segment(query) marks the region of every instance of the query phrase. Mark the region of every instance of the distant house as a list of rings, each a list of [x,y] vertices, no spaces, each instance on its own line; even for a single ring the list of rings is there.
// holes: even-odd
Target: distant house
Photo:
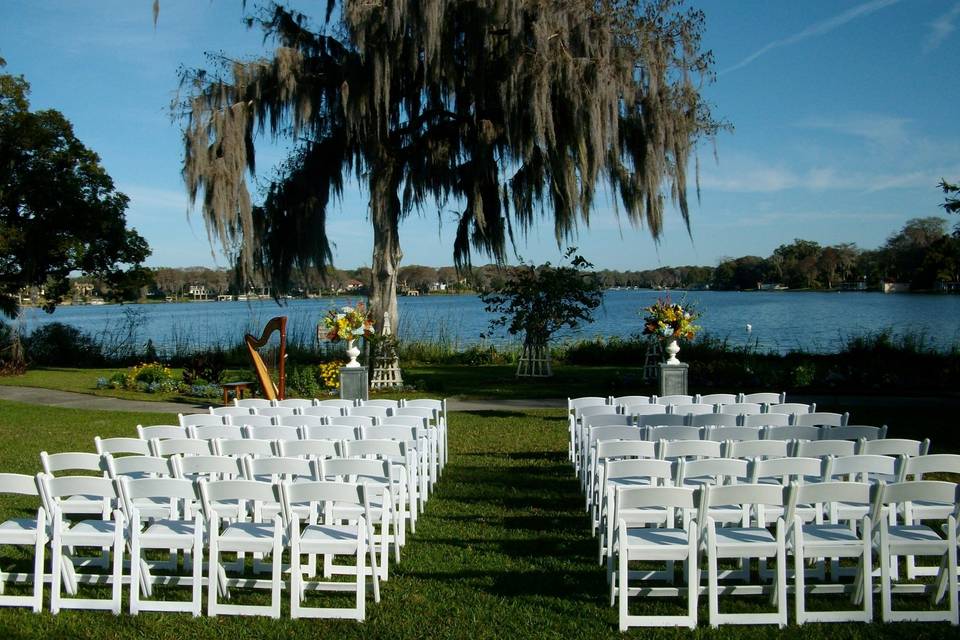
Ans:
[[[430,288],[431,291],[446,291],[448,285],[444,282],[438,282],[431,283]]]
[[[363,284],[360,280],[351,279],[346,281],[345,285],[346,291],[355,291],[361,288]]]
[[[951,293],[960,293],[960,281],[939,281],[937,284],[937,289],[944,292]]]
[[[190,285],[188,292],[191,297],[195,300],[207,300],[209,295],[206,286],[202,285]]]
[[[882,283],[882,289],[883,293],[902,293],[910,291],[910,283],[894,282],[885,282]]]

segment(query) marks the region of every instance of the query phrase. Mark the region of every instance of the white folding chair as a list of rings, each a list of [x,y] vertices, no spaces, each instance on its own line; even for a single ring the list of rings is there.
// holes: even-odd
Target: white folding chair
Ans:
[[[273,416],[254,414],[247,416],[234,417],[232,424],[238,428],[253,426],[271,426],[277,424],[277,418]]]
[[[66,519],[61,507],[67,499],[83,496],[108,505],[114,504],[119,498],[113,481],[108,478],[85,476],[69,476],[55,477],[42,473],[39,478],[43,495],[49,502],[48,510],[52,519],[52,540],[51,544],[52,566],[51,613],[56,614],[62,609],[106,609],[118,616],[121,610],[121,597],[126,521],[119,509],[113,509],[109,516],[99,519],[80,520],[74,523]],[[80,572],[83,567],[101,563],[101,557],[90,561],[74,557],[71,550],[81,547],[93,547],[103,549],[108,558],[112,552],[111,570],[109,575]],[[99,584],[110,583],[110,598],[77,597],[80,584],[89,583]],[[64,588],[68,597],[61,595]]]
[[[681,459],[721,457],[722,448],[720,442],[705,440],[659,440],[657,446],[658,458],[666,460],[674,460]]]
[[[212,415],[222,416],[241,417],[250,415],[254,412],[252,407],[229,406],[216,407],[212,406],[209,407],[209,413]]]
[[[643,434],[637,427],[630,425],[605,425],[601,426],[589,426],[585,440],[585,445],[587,449],[586,460],[587,458],[585,486],[586,510],[590,510],[593,503],[594,493],[593,489],[596,485],[599,473],[595,450],[597,442],[603,440],[643,440]]]
[[[141,611],[185,611],[197,616],[201,615],[203,574],[202,568],[204,527],[199,511],[191,513],[191,507],[201,499],[194,484],[187,480],[172,478],[147,478],[133,479],[123,475],[120,479],[123,511],[129,523],[130,551],[130,613],[135,616]],[[165,549],[175,554],[182,550],[186,566],[188,551],[192,567],[190,576],[153,576],[151,564],[163,569],[176,569],[177,562],[174,554],[174,562],[150,563],[143,552],[150,549]],[[144,599],[152,597],[154,584],[191,587],[190,601]],[[139,509],[140,504],[156,505],[167,504],[166,513],[148,516]]]
[[[222,615],[268,615],[273,618],[280,618],[280,598],[282,586],[282,557],[285,527],[279,514],[269,521],[259,521],[236,518],[238,503],[242,514],[256,512],[256,502],[276,503],[281,500],[279,486],[268,483],[237,479],[208,481],[200,478],[199,485],[208,535],[208,593],[207,614],[211,616]],[[271,578],[267,580],[245,576],[230,578],[226,572],[232,566],[220,561],[223,552],[240,554],[249,553],[271,557]],[[218,600],[219,594],[229,598],[229,588],[233,587],[268,588],[271,594],[270,605],[224,604]],[[247,509],[247,502],[253,503],[253,509]],[[243,564],[231,565],[242,570]],[[221,505],[228,505],[225,511]]]
[[[762,392],[754,392],[756,393],[741,394],[737,401],[740,402],[750,402],[768,405],[782,404],[786,402],[786,393]]]
[[[676,394],[675,395],[655,396],[653,401],[657,404],[667,405],[686,404],[692,404],[694,401],[694,396],[690,395]]]
[[[85,452],[63,452],[50,454],[43,450],[40,454],[41,463],[44,473],[52,477],[63,471],[86,471],[103,477],[107,477],[107,469],[105,460],[100,454]],[[109,519],[112,507],[112,503],[98,494],[89,495],[80,493],[63,496],[55,505],[51,504],[46,505],[47,512],[51,514],[54,506],[65,515],[98,515],[105,520]]]
[[[689,426],[704,428],[705,427],[733,427],[738,426],[738,416],[729,414],[709,413],[691,415],[689,419]]]
[[[653,396],[635,395],[626,395],[624,396],[609,396],[607,400],[607,404],[618,407],[622,409],[628,406],[634,405],[651,404]]]
[[[351,408],[348,415],[351,416],[362,416],[376,419],[381,421],[389,417],[392,413],[392,409],[380,406],[360,406]]]
[[[194,455],[210,455],[214,453],[211,440],[205,440],[190,438],[180,438],[158,439],[154,438],[149,441],[153,455],[159,457],[169,457],[175,455],[191,456]]]
[[[409,452],[412,464],[412,480],[416,485],[415,501],[418,506],[418,512],[411,511],[411,522],[415,525],[418,514],[422,513],[429,496],[429,468],[432,448],[429,434],[426,429],[422,427],[395,425],[378,425],[361,429],[362,440],[391,440],[404,443]]]
[[[392,415],[393,411],[401,407],[399,400],[385,399],[373,399],[371,400],[362,400],[359,402],[359,406],[364,407],[380,407],[388,409],[390,411],[389,415]]]
[[[440,469],[444,468],[449,458],[448,420],[447,399],[416,399],[414,400],[401,400],[401,410],[395,411],[395,415],[404,415],[402,409],[419,408],[428,408],[434,410],[436,414],[436,423],[440,431],[441,445],[441,460]]]
[[[819,458],[825,459],[831,456],[838,457],[844,457],[856,454],[856,443],[849,440],[800,440],[795,442],[791,454],[798,457]]]
[[[234,406],[249,408],[255,408],[255,409],[273,406],[272,401],[262,398],[254,398],[240,399],[234,398]]]
[[[790,426],[770,426],[764,427],[762,432],[764,439],[779,440],[820,440],[821,428],[817,426]]]
[[[329,418],[329,425],[348,426],[356,428],[368,426],[373,426],[377,422],[375,418],[367,416],[355,415],[350,415],[346,416]]]
[[[310,460],[336,457],[340,457],[341,453],[340,448],[341,444],[339,440],[309,439],[304,439],[293,441],[277,441],[277,454],[286,457],[302,457]]]
[[[724,443],[723,450],[723,456],[729,458],[757,459],[786,457],[788,454],[790,442],[786,440],[729,440]]]
[[[303,411],[303,410],[314,406],[315,400],[302,398],[287,398],[276,402],[276,407],[293,408],[299,411]]]
[[[307,416],[324,417],[339,417],[345,415],[342,408],[333,406],[314,405],[316,406],[305,407],[301,408],[300,412],[303,417]]]
[[[794,414],[802,414],[811,413],[816,411],[816,404],[812,403],[808,404],[791,402],[784,402],[769,405],[767,411],[769,413],[777,413],[793,415]]]
[[[308,426],[300,428],[300,439],[309,440],[353,440],[358,438],[359,427],[348,425],[323,425],[321,426]]]
[[[412,532],[415,532],[416,512],[418,508],[418,475],[416,451],[408,448],[408,442],[392,439],[365,439],[344,442],[344,457],[384,460],[390,463],[392,467],[394,485],[391,493],[394,500],[394,511],[397,515],[397,533],[401,548],[406,544],[406,524],[410,523]]]
[[[930,474],[945,474],[960,475],[960,454],[928,454],[914,457],[906,457],[902,459],[898,482],[905,482],[911,480],[919,481]],[[915,500],[903,504],[901,514],[906,525],[912,525],[916,519],[923,520],[946,520],[953,512],[956,505],[951,502],[940,502],[928,500]],[[937,575],[938,570],[936,566],[917,565],[913,556],[907,556],[907,575],[910,580],[918,576]]]
[[[375,602],[379,602],[378,571],[367,571],[366,560],[368,556],[371,568],[378,566],[371,525],[371,513],[365,485],[353,483],[318,481],[317,482],[283,483],[281,489],[285,518],[290,528],[291,572],[290,605],[292,618],[315,617],[338,617],[353,618],[360,621],[365,620],[366,576],[370,574]],[[326,558],[337,556],[351,556],[355,559],[352,569],[356,579],[352,589],[355,593],[355,606],[351,608],[335,607],[310,607],[305,605],[306,592],[323,590],[344,591],[351,587],[350,583],[306,580],[300,557],[305,553],[313,556],[322,554]],[[352,523],[343,524],[332,516],[333,504],[359,513]],[[299,504],[310,504],[308,521],[301,530],[300,521],[292,507]],[[306,577],[312,577],[308,570]]]
[[[201,479],[211,481],[242,479],[244,475],[243,459],[214,455],[191,455],[185,456],[177,454],[171,457],[171,464],[176,478],[185,479],[197,482]],[[244,502],[239,500],[233,502],[218,504],[218,510],[223,514],[231,514],[234,519],[242,519],[247,515],[245,511],[246,506]]]
[[[324,407],[334,407],[340,409],[346,416],[346,412],[356,406],[355,402],[351,400],[341,399],[327,399],[323,400],[318,400],[315,406]]]
[[[600,520],[600,515],[605,497],[606,480],[604,475],[606,466],[606,461],[630,459],[656,459],[656,447],[655,443],[643,440],[601,440],[596,443],[596,454],[595,454],[597,473],[595,484],[592,489],[594,493],[591,522],[591,535],[596,535]]]
[[[46,510],[39,504],[34,518],[13,517],[0,523],[0,545],[6,545],[24,547],[33,547],[33,573],[10,571],[8,560],[4,560],[4,571],[0,571],[0,607],[29,607],[36,613],[42,609],[43,599],[45,546],[48,540],[48,523]],[[40,503],[40,494],[38,488],[39,479],[28,475],[12,473],[0,473],[0,495],[35,496]],[[13,595],[5,594],[3,584],[27,583],[32,585],[32,593],[28,595]]]
[[[863,439],[857,445],[857,453],[867,455],[901,456],[907,458],[919,456],[925,456],[929,454],[930,440],[926,438],[922,441],[909,439],[892,439],[884,438],[875,440]]]
[[[222,425],[204,425],[194,426],[192,425],[187,427],[190,438],[198,440],[202,440],[211,441],[215,439],[233,439],[243,437],[243,428],[235,425]]]
[[[445,423],[440,417],[439,410],[427,407],[413,407],[403,406],[394,410],[393,415],[380,422],[381,425],[401,425],[419,427],[425,427],[432,444],[430,454],[433,459],[434,474],[430,481],[434,484],[441,474],[445,464],[446,448],[446,430]]]
[[[287,416],[278,416],[275,423],[280,426],[304,427],[307,426],[321,426],[329,423],[328,417],[319,415],[305,415],[298,414]]]
[[[723,404],[719,406],[718,413],[734,415],[755,415],[762,414],[764,406],[760,403],[742,402],[735,403]]]
[[[245,456],[256,457],[269,457],[277,455],[277,451],[272,440],[262,439],[240,438],[242,439],[218,439],[213,442],[213,454],[219,456],[227,456],[237,458],[241,458]]]
[[[747,460],[735,458],[703,458],[696,460],[681,460],[679,465],[677,485],[692,488],[698,488],[706,484],[719,485],[740,483],[749,480],[749,465]]]
[[[696,522],[680,529],[670,519],[664,527],[630,527],[627,518],[617,518],[616,552],[618,565],[619,623],[620,632],[632,626],[684,626],[694,629],[697,624],[697,602],[699,593],[698,546]],[[631,561],[665,561],[670,575],[677,560],[683,562],[686,568],[687,615],[630,615],[629,610],[629,596],[679,596],[685,589],[672,587],[630,587],[630,578],[635,574],[628,569]],[[643,487],[621,487],[617,489],[616,505],[624,513],[632,510],[655,508],[684,511],[691,511],[696,507],[694,490],[688,488],[647,486]],[[645,582],[656,577],[657,572],[644,572],[640,578]],[[673,583],[671,574],[667,580]]]
[[[724,426],[717,427],[708,427],[704,428],[703,439],[715,440],[720,442],[731,441],[760,440],[762,433],[760,427]]]
[[[659,425],[655,426],[648,426],[646,429],[645,439],[655,442],[663,440],[701,440],[703,435],[703,429],[697,427],[687,426],[678,426]]]
[[[787,624],[786,561],[784,521],[780,518],[776,522],[774,533],[769,532],[764,509],[771,506],[783,509],[784,503],[784,489],[778,485],[738,484],[722,486],[705,485],[701,491],[701,505],[697,519],[701,528],[701,539],[706,549],[710,624],[713,628],[723,624],[776,624],[782,628]],[[724,559],[741,559],[748,568],[751,558],[776,558],[775,576],[769,588],[759,585],[731,585],[724,588],[725,593],[754,595],[769,592],[776,609],[773,613],[754,612],[748,613],[719,613],[720,577],[717,563]],[[711,508],[724,506],[742,508],[744,515],[738,526],[720,526],[708,515]],[[750,513],[757,514],[751,519]]]
[[[256,408],[254,415],[271,417],[292,416],[297,413],[297,409],[292,406],[272,406],[270,407],[264,407]],[[247,416],[243,416],[242,418],[234,421],[240,424],[249,425],[251,424]]]
[[[695,397],[695,402],[713,405],[722,404],[730,404],[740,402],[738,395],[726,393],[716,393],[704,395],[698,394]]]
[[[299,439],[300,430],[294,426],[271,425],[273,426],[248,426],[243,428],[243,437],[251,439],[274,440],[295,440]]]
[[[863,425],[849,425],[845,426],[824,428],[820,437],[825,440],[876,440],[886,438],[887,426],[878,427]]]
[[[949,482],[919,480],[915,481],[880,485],[870,518],[879,529],[878,559],[880,564],[882,617],[883,622],[902,621],[946,621],[953,625],[958,625],[957,533],[958,506],[960,501],[957,485]],[[929,556],[938,558],[940,562],[937,580],[932,584],[913,584],[895,583],[890,569],[897,556]],[[890,523],[883,510],[896,514],[904,505],[918,501],[954,504],[954,510],[947,518],[946,526],[941,528],[925,525],[921,514],[914,511],[912,524]],[[935,605],[947,596],[948,610],[893,610],[892,595],[899,592],[916,593],[930,593]]]
[[[806,484],[792,483],[789,490],[785,520],[789,528],[788,539],[794,561],[794,585],[796,622],[801,625],[807,622],[872,621],[871,540],[872,529],[868,515],[849,521],[843,521],[836,517],[836,511],[829,508],[830,503],[841,501],[852,503],[870,503],[870,484],[840,481]],[[821,584],[807,585],[806,563],[814,560],[818,566],[823,566],[827,558],[854,558],[858,560],[856,581],[851,585],[840,585],[835,575],[833,584]],[[806,593],[842,593],[850,590],[852,604],[862,604],[860,610],[809,611],[806,606]],[[811,522],[797,511],[804,508],[813,508],[819,515],[829,511],[834,515],[827,524],[820,516]]]
[[[669,413],[687,416],[691,416],[716,413],[714,404],[691,403],[689,404],[681,404],[669,405],[668,412]]]
[[[788,426],[790,423],[790,414],[776,413],[764,413],[760,414],[746,415],[740,417],[740,425],[748,427],[759,427],[761,428],[773,426]]]

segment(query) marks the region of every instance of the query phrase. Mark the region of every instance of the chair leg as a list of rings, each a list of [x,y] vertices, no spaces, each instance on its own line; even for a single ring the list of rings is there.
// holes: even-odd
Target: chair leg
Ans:
[[[112,613],[120,616],[122,604],[122,583],[124,546],[124,533],[125,525],[123,517],[118,510],[113,516],[114,530],[113,557]]]
[[[44,570],[44,553],[46,541],[46,537],[43,528],[45,526],[42,519],[38,519],[34,556],[33,597],[33,604],[32,609],[35,613],[41,611],[43,602]]]
[[[55,513],[53,525],[52,559],[51,582],[51,613],[55,615],[60,612],[61,589],[62,583],[64,579],[62,566],[64,561],[62,543],[62,521],[59,513]]]
[[[301,584],[303,579],[300,554],[300,544],[299,521],[296,517],[291,520],[290,541],[290,571],[291,577],[290,600],[290,612],[291,618],[298,618],[300,611],[300,600],[302,592]]]
[[[282,543],[283,527],[281,518],[278,515],[274,520],[274,537],[272,555],[272,574],[271,597],[271,617],[279,620],[281,613],[282,562],[282,555],[283,547]]]
[[[355,607],[358,621],[363,621],[365,618],[366,573],[365,562],[366,550],[362,540],[362,534],[359,534],[355,560],[356,564],[356,582]],[[373,578],[376,579],[376,569],[371,572]],[[373,565],[374,569],[377,566]]]
[[[138,533],[134,532],[131,537],[130,550],[130,596],[129,611],[131,615],[138,615],[139,609],[141,570],[141,562],[140,537]],[[136,527],[137,523],[133,525]]]
[[[627,619],[629,614],[629,610],[628,606],[629,602],[629,573],[628,554],[621,548],[618,558],[618,574],[617,579],[618,583],[619,611],[619,626],[621,632],[626,631],[628,627]]]
[[[805,572],[802,535],[795,534],[794,539],[794,572],[795,620],[798,625],[803,625],[806,621],[805,608]],[[795,529],[799,529],[799,524]]]
[[[208,599],[207,616],[217,616],[217,599],[220,580],[219,552],[218,545],[218,530],[219,524],[215,518],[211,518],[208,525],[209,537],[208,570]]]
[[[778,545],[776,579],[777,581],[775,586],[776,594],[776,603],[779,616],[779,628],[784,628],[787,624],[787,615],[786,560],[784,526],[782,518],[777,524],[777,541]],[[800,571],[804,568],[801,566]]]

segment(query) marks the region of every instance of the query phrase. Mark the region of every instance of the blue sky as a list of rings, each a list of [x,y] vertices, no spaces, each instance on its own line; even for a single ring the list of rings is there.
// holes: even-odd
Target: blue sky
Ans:
[[[913,216],[941,215],[942,194],[934,187],[941,177],[960,180],[960,84],[956,80],[960,57],[960,0],[736,0],[702,0],[690,3],[706,12],[705,46],[716,54],[717,81],[704,90],[718,115],[736,127],[699,151],[701,202],[692,206],[692,239],[674,210],[669,213],[659,246],[645,232],[618,221],[610,208],[600,205],[576,244],[599,268],[640,269],[687,264],[715,265],[723,256],[768,255],[777,246],[800,237],[824,243],[854,242],[862,248],[875,248]],[[7,73],[23,74],[32,85],[32,108],[56,108],[71,120],[80,139],[98,153],[120,190],[132,197],[127,219],[154,248],[148,266],[227,265],[219,249],[211,249],[200,213],[187,217],[187,202],[179,172],[182,154],[178,124],[171,122],[167,107],[176,88],[178,66],[204,66],[207,50],[245,59],[264,51],[260,35],[243,27],[240,0],[162,0],[158,28],[153,28],[150,0],[4,0],[0,5],[0,57],[7,59]],[[337,267],[348,268],[369,264],[373,238],[366,220],[367,196],[361,189],[352,188],[329,220]],[[454,225],[449,211],[426,210],[400,227],[405,264],[450,265]],[[517,249],[529,261],[557,260],[560,254],[546,220]],[[265,147],[258,151],[258,166],[265,169],[282,157],[279,150]],[[295,4],[312,9],[326,3],[314,0]]]

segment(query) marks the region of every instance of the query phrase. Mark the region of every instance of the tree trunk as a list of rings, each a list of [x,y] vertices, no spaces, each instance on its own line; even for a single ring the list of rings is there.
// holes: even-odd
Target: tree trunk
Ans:
[[[373,170],[370,179],[370,213],[374,234],[374,246],[372,260],[370,299],[370,310],[375,323],[375,329],[378,335],[382,333],[385,313],[389,315],[392,329],[395,335],[398,327],[397,280],[398,270],[402,255],[399,243],[398,228],[401,206],[397,193],[399,185],[399,174],[395,163],[389,160],[385,160]]]

